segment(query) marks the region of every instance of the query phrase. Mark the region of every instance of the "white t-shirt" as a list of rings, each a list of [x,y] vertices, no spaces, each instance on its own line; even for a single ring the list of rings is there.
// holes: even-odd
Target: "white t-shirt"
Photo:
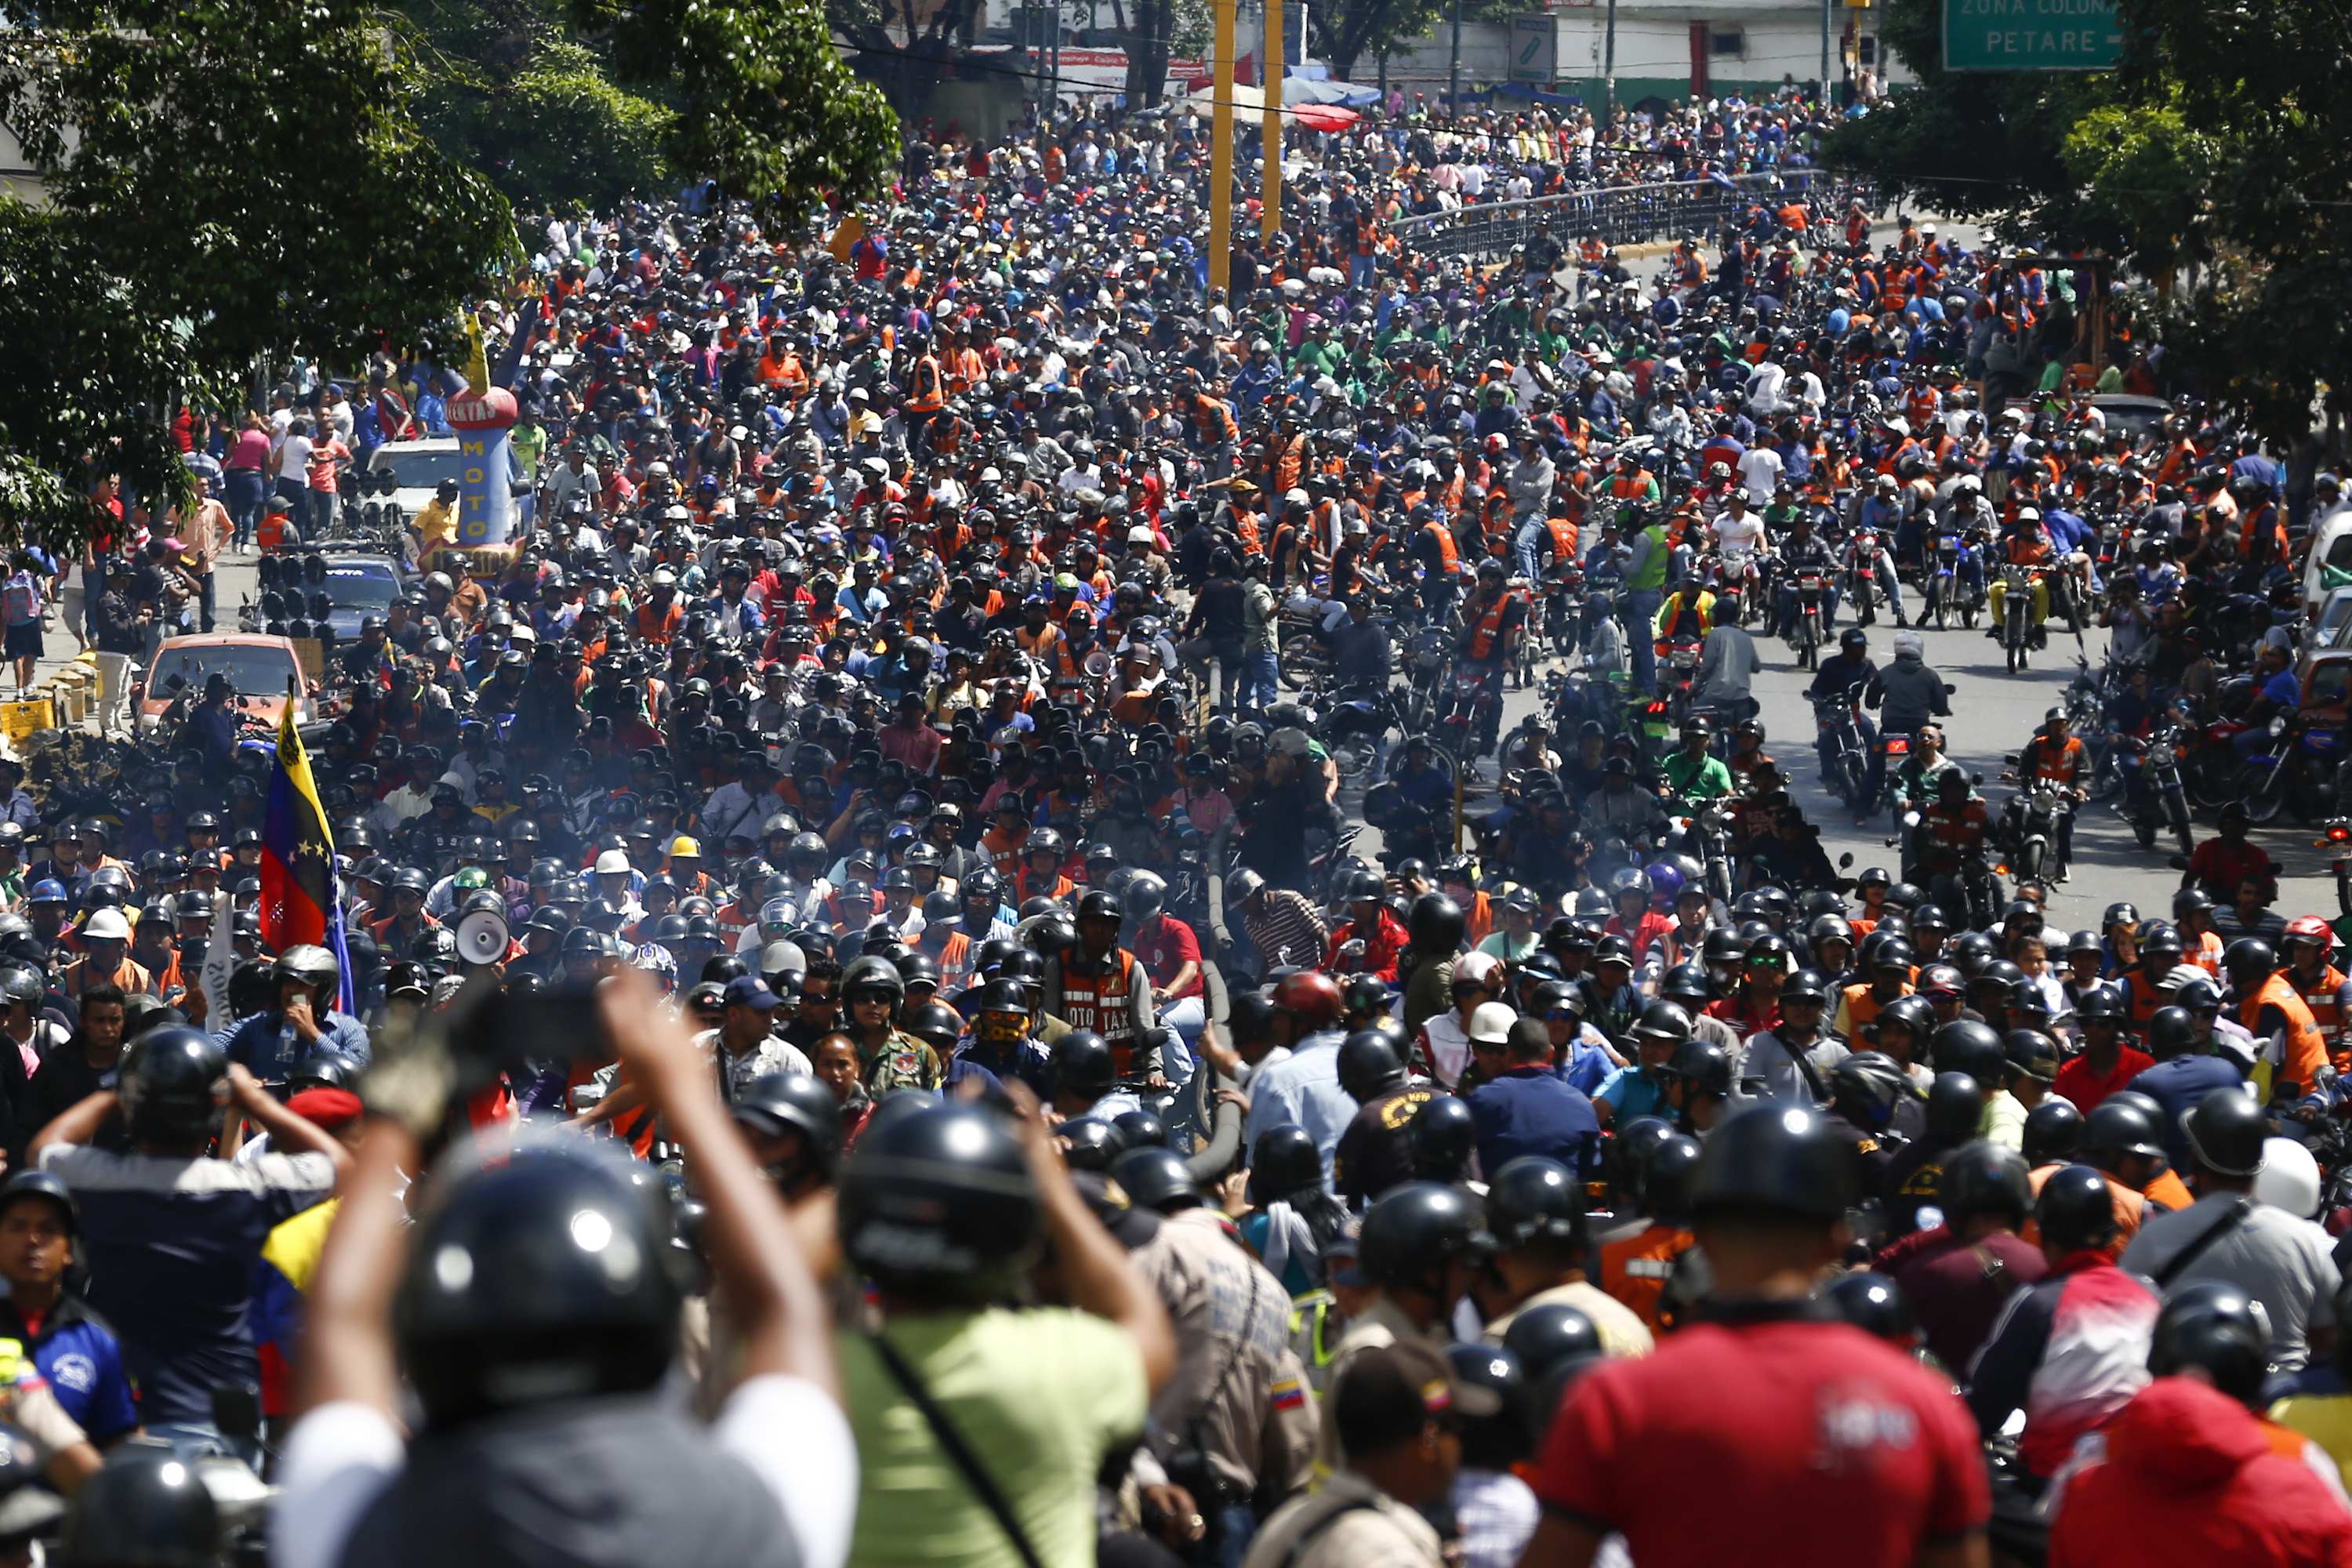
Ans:
[[[1734,562],[1745,560],[1755,552],[1763,540],[1764,531],[1760,516],[1752,510],[1737,519],[1727,510],[1715,520],[1712,526],[1718,552],[1725,560]]]
[[[309,466],[314,448],[312,441],[305,436],[289,434],[278,447],[278,478],[307,485]]]
[[[1785,466],[1780,455],[1769,447],[1749,447],[1739,458],[1738,468],[1750,502],[1761,506],[1770,501],[1781,479]]]
[[[847,1556],[858,1489],[856,1441],[841,1408],[815,1385],[803,1379],[767,1374],[748,1380],[730,1394],[710,1430],[718,1447],[746,1464],[774,1499],[797,1544],[803,1568],[841,1568]],[[406,1449],[398,1428],[379,1409],[348,1400],[320,1406],[300,1418],[281,1453],[278,1479],[281,1492],[269,1521],[270,1560],[275,1568],[334,1568],[364,1512],[404,1467]]]

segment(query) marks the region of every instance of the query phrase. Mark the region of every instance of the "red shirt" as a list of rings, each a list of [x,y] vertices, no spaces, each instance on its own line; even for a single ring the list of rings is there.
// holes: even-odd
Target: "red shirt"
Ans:
[[[1189,924],[1164,914],[1139,924],[1130,950],[1150,976],[1156,994],[1175,1000],[1200,994],[1202,987],[1197,969],[1192,981],[1181,991],[1170,991],[1169,983],[1186,964],[1199,964],[1201,957],[1199,943]]]
[[[2053,1087],[2055,1093],[2074,1104],[2085,1116],[2105,1098],[2121,1089],[2140,1072],[2156,1064],[2152,1056],[2125,1045],[2120,1050],[2115,1068],[2106,1074],[2098,1074],[2091,1068],[2088,1054],[2079,1055],[2068,1060],[2056,1073]]]
[[[2238,884],[2251,877],[2266,882],[2275,875],[2275,866],[2265,851],[2249,840],[2233,846],[2217,835],[2194,847],[2189,869],[2201,884],[2226,889],[2221,902],[2233,902]]]
[[[1664,1341],[1650,1358],[1606,1361],[1579,1382],[1551,1426],[1532,1483],[1540,1500],[1597,1531],[1620,1530],[1640,1568],[1908,1568],[1927,1545],[1981,1528],[1989,1513],[1989,1487],[1976,1424],[1948,1384],[1884,1342],[1840,1322],[1776,1321],[1735,1328],[1699,1322]],[[1692,1479],[1703,1478],[1706,1506],[1693,1507]]]

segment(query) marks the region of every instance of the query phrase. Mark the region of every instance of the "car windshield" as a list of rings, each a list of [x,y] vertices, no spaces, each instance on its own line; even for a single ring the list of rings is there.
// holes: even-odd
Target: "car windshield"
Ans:
[[[406,450],[394,447],[379,447],[373,465],[379,469],[389,468],[395,474],[397,486],[404,489],[433,489],[445,481],[462,481],[466,459],[456,447],[446,449]],[[509,449],[509,479],[520,478],[519,461]]]
[[[398,596],[398,581],[389,565],[368,563],[338,563],[326,567],[324,588],[332,605],[366,610],[383,610]]]
[[[455,448],[404,451],[379,447],[374,465],[378,469],[388,468],[394,472],[399,488],[406,489],[432,489],[444,481],[461,481],[464,463],[460,451]]]
[[[166,642],[158,652],[148,690],[158,699],[170,696],[180,689],[175,680],[200,692],[207,677],[215,671],[226,676],[236,694],[258,697],[284,697],[289,676],[299,678],[299,668],[284,647],[257,644],[199,644],[192,646]]]
[[[2136,446],[2159,425],[2169,410],[2161,404],[2145,405],[2101,405],[2099,409],[2110,435],[2120,434],[2127,436]]]

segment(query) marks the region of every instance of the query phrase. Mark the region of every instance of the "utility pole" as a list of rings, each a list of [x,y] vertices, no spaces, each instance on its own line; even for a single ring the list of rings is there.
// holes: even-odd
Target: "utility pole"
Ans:
[[[1263,109],[1262,119],[1263,198],[1261,237],[1269,241],[1280,231],[1283,186],[1282,154],[1282,111],[1286,51],[1284,0],[1265,0],[1263,10],[1262,84]]]
[[[1229,288],[1231,250],[1231,214],[1233,185],[1235,0],[1210,0],[1213,16],[1213,137],[1210,184],[1209,284],[1219,290]]]
[[[1604,87],[1604,108],[1601,123],[1597,129],[1596,146],[1605,144],[1615,107],[1615,68],[1618,0],[1607,0],[1605,22],[1603,70]]]
[[[1825,110],[1832,103],[1832,0],[1822,0],[1821,12],[1820,67],[1821,74],[1820,104]]]
[[[1451,43],[1449,78],[1449,113],[1458,116],[1460,112],[1461,83],[1461,57],[1463,14],[1462,0],[1453,0],[1451,10]]]

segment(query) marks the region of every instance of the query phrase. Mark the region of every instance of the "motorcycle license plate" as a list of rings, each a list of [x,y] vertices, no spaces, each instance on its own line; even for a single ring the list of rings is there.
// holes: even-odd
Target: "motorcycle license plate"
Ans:
[[[1885,749],[1890,756],[1900,756],[1907,754],[1910,741],[1905,737],[1889,737]]]

